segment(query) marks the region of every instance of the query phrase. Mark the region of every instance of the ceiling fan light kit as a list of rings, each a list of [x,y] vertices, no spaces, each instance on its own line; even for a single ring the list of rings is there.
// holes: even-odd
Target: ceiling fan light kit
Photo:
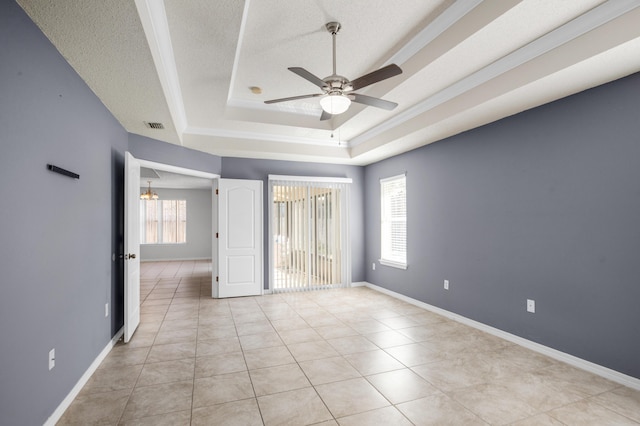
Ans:
[[[317,86],[321,89],[324,93],[289,97],[265,101],[266,104],[276,103],[309,98],[320,97],[320,104],[323,110],[320,120],[327,120],[333,116],[346,112],[353,102],[388,110],[392,110],[397,107],[396,103],[352,92],[402,73],[401,69],[396,64],[391,64],[356,79],[352,81],[336,73],[336,36],[342,26],[337,22],[330,22],[325,25],[328,32],[332,35],[333,47],[333,74],[322,80],[302,67],[290,67],[289,70]]]
[[[320,99],[320,104],[323,110],[328,113],[333,115],[337,115],[346,112],[350,105],[351,101],[348,97],[341,94],[328,94]]]

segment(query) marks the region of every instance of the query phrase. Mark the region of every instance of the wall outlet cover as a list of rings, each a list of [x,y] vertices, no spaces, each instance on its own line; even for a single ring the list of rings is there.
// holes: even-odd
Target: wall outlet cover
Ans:
[[[449,290],[449,280],[444,280],[444,288],[445,290]]]
[[[527,312],[534,313],[535,313],[535,300],[529,299],[527,299]]]
[[[50,371],[51,370],[55,367],[55,348],[49,351],[48,363],[48,367]]]

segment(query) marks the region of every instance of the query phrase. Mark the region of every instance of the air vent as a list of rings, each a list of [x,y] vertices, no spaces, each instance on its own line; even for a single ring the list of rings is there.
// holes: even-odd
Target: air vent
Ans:
[[[162,123],[156,122],[144,122],[144,123],[148,128],[155,129],[164,129],[164,125]]]

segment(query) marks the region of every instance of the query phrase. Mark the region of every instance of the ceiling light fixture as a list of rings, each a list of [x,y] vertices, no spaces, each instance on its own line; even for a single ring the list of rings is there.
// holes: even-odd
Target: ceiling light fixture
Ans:
[[[324,26],[332,37],[333,45],[332,54],[333,73],[329,76],[322,79],[300,67],[290,67],[289,70],[317,86],[324,92],[263,101],[268,104],[311,98],[320,98],[320,104],[323,111],[320,118],[321,121],[328,120],[334,115],[341,114],[347,110],[352,102],[389,110],[393,110],[398,104],[374,97],[353,93],[370,85],[387,79],[403,72],[396,64],[391,64],[362,76],[354,80],[350,80],[336,73],[336,37],[341,27],[339,22],[331,21]]]
[[[351,101],[348,97],[339,93],[330,93],[320,99],[320,104],[323,110],[329,114],[334,115],[342,114],[350,107]]]
[[[146,192],[141,193],[140,198],[140,199],[145,200],[156,200],[159,198],[157,193],[156,192],[152,192],[151,187],[151,181],[148,181],[148,188]]]

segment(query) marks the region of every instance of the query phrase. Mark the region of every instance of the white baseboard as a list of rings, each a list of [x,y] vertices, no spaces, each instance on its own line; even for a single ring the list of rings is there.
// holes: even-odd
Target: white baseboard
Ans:
[[[121,328],[96,358],[75,385],[69,393],[47,420],[44,424],[44,426],[54,426],[60,419],[84,386],[121,337],[125,328]]]
[[[367,286],[368,283],[366,282],[363,281],[359,282],[352,282],[350,286],[351,287],[358,287]]]
[[[560,351],[515,335],[443,309],[423,302],[365,281],[362,285],[377,291],[419,307],[480,330],[527,348],[552,358],[597,375],[625,386],[638,390],[640,390],[640,379],[633,377]]]

